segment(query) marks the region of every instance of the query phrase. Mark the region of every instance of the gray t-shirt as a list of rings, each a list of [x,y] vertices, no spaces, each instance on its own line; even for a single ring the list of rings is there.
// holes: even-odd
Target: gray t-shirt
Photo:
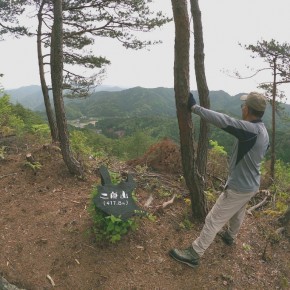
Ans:
[[[225,114],[219,113],[202,107],[198,105],[195,105],[193,112],[210,123],[236,137],[229,165],[229,174],[226,185],[230,189],[240,192],[255,192],[259,190],[260,182],[260,168],[262,160],[264,157],[269,146],[269,138],[268,133],[264,124],[261,120],[251,121],[237,120]]]

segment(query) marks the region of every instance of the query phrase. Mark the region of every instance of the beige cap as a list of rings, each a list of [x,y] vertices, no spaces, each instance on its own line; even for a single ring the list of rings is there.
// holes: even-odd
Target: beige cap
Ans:
[[[250,93],[246,95],[242,95],[240,98],[240,100],[245,101],[245,104],[255,110],[264,112],[266,108],[267,104],[267,102],[265,96],[257,92],[250,92]]]

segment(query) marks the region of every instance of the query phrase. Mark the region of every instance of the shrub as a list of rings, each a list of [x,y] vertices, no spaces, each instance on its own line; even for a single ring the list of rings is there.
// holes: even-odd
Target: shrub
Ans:
[[[272,198],[273,202],[270,208],[264,211],[264,213],[269,215],[276,216],[280,216],[285,213],[288,207],[289,200],[290,196],[289,197],[290,181],[290,164],[284,162],[278,159],[275,164],[275,180],[270,187],[270,191],[273,193]],[[262,172],[264,176],[268,174],[268,169],[264,163]]]
[[[70,133],[70,137],[71,145],[73,151],[76,155],[78,160],[83,160],[85,156],[91,155],[92,151],[91,146],[90,148],[87,144],[87,138],[84,132],[83,132],[75,130]]]
[[[210,140],[209,142],[211,147],[208,153],[207,172],[210,178],[208,179],[207,183],[207,187],[210,188],[220,189],[223,187],[228,175],[227,153],[224,148],[224,147],[219,145],[217,141]]]
[[[37,125],[32,125],[31,130],[32,128],[33,135],[34,133],[37,137],[38,135],[39,140],[48,140],[50,137],[50,129],[48,125],[46,124],[35,124]]]
[[[0,136],[6,136],[10,135],[15,134],[20,131],[24,128],[24,123],[18,116],[13,113],[12,106],[9,101],[9,96],[5,95],[4,96],[0,98]]]

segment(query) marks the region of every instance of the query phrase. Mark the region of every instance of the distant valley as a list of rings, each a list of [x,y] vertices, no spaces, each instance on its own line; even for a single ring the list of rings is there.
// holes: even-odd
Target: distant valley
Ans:
[[[75,120],[82,117],[89,118],[121,118],[160,117],[176,118],[176,108],[173,88],[148,88],[136,87],[128,89],[110,86],[100,86],[90,97],[83,99],[72,99],[64,98],[64,100],[67,120]],[[10,96],[13,103],[20,103],[25,107],[34,111],[45,112],[43,98],[40,86],[29,86],[7,91]],[[218,111],[240,118],[240,103],[239,96],[243,93],[233,96],[223,91],[210,91],[211,108]],[[271,109],[269,105],[263,119],[267,126],[271,127]],[[282,105],[286,115],[290,116],[290,105]],[[277,126],[285,129],[283,119],[278,117]],[[193,91],[194,96],[198,99],[197,91]]]
[[[91,129],[95,133],[101,133],[107,137],[112,138],[119,138],[123,136],[131,136],[137,132],[143,132],[155,139],[159,139],[167,137],[178,142],[179,138],[179,133],[177,121],[174,88],[148,88],[136,87],[127,89],[123,88],[109,87],[99,87],[99,91],[94,92],[90,97],[82,99],[74,99],[64,98],[66,116],[68,124],[80,129],[83,128]],[[20,103],[25,107],[37,112],[45,118],[46,116],[42,93],[39,86],[30,86],[8,91],[7,91],[13,103]],[[277,158],[281,158],[285,161],[290,162],[289,146],[290,134],[289,125],[290,105],[281,104],[284,111],[282,114],[277,115],[276,126],[276,140]],[[229,115],[236,118],[241,118],[240,97],[243,93],[232,96],[223,91],[210,91],[210,100],[212,109]],[[211,128],[210,138],[217,141],[230,152],[233,139],[230,135],[212,126]],[[271,136],[271,107],[269,104],[263,119]],[[193,114],[194,132],[196,139],[199,126],[199,117]],[[196,90],[192,92],[198,101],[198,95]]]

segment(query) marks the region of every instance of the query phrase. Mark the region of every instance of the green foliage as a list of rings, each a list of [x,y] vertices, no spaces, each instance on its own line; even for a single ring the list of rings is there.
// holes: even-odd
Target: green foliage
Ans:
[[[217,197],[212,191],[208,190],[206,191],[205,192],[207,201],[214,203],[216,201]]]
[[[28,162],[28,160],[25,164],[25,166],[26,166],[32,169],[35,174],[37,171],[41,169],[42,165],[38,162]]]
[[[283,215],[286,211],[288,207],[289,196],[290,180],[290,164],[284,162],[280,160],[276,160],[275,169],[275,180],[270,187],[270,191],[273,192],[273,202],[271,208],[268,208],[262,212],[267,215],[276,216],[274,217]],[[262,170],[263,176],[267,175],[269,170],[263,162]]]
[[[70,131],[74,130],[83,132],[86,137],[86,145],[90,148],[92,148],[92,156],[93,154],[102,155],[111,154],[112,151],[113,141],[112,139],[108,138],[101,134],[96,134],[94,130],[92,130],[85,128],[87,129],[80,129],[82,130],[74,129]]]
[[[66,30],[65,44],[69,47],[76,47],[83,50],[84,45],[93,44],[94,42],[91,36],[100,37],[106,37],[115,39],[121,42],[126,48],[139,49],[151,44],[151,41],[143,41],[138,39],[133,33],[135,31],[140,31],[147,32],[163,25],[170,21],[170,19],[166,17],[160,12],[153,12],[148,4],[149,1],[140,0],[136,1],[115,1],[113,6],[110,0],[107,4],[106,1],[99,2],[87,0],[85,7],[91,8],[87,14],[85,9],[70,9],[73,7],[82,7],[83,1],[79,0],[73,0],[75,1],[70,1],[64,5],[64,11],[70,11],[70,13],[66,13],[65,23],[70,23]],[[80,27],[79,23],[85,23],[87,24]],[[109,21],[109,28],[105,25],[103,25]],[[78,31],[78,33],[73,33],[71,32]],[[91,33],[84,33],[89,31]]]
[[[140,165],[137,165],[135,168],[135,169],[137,173],[137,174],[141,175],[147,173],[148,169],[148,168],[145,164],[144,166]]]
[[[105,160],[109,157],[107,153],[102,149],[99,149],[101,150],[92,153],[91,156],[96,159],[101,160]]]
[[[36,135],[37,135],[40,140],[48,140],[50,137],[50,129],[48,125],[46,124],[35,124],[37,125],[32,125],[31,128],[32,132]]]
[[[249,244],[243,243],[243,248],[245,252],[249,252],[253,249],[252,248]]]
[[[253,52],[253,58],[257,57],[263,58],[264,62],[268,63],[268,66],[274,74],[274,66],[278,72],[275,71],[277,78],[278,85],[282,83],[289,83],[289,72],[290,65],[289,67],[290,59],[289,57],[290,53],[290,47],[289,43],[282,43],[282,44],[272,38],[270,41],[262,40],[258,41],[256,45],[246,45],[245,48]],[[274,65],[275,62],[275,67]]]
[[[72,0],[68,1],[63,1],[63,11],[62,15],[63,19],[63,44],[64,56],[63,61],[65,66],[64,69],[65,74],[63,87],[67,96],[71,98],[76,97],[85,97],[89,96],[95,86],[101,81],[104,76],[106,65],[110,65],[110,61],[105,57],[101,56],[96,56],[92,54],[94,44],[97,39],[109,38],[118,41],[127,48],[136,49],[140,49],[156,43],[138,38],[136,32],[148,32],[171,21],[168,17],[164,16],[161,11],[157,12],[152,11],[149,4],[151,1],[144,0],[132,1],[98,1],[86,0],[84,6],[84,1],[80,0]],[[42,39],[45,48],[50,47],[52,43],[50,37],[43,37],[52,33],[50,27],[54,27],[51,22],[53,18],[52,11],[52,1],[44,1],[41,12],[42,20],[45,24],[40,32],[43,36]],[[82,73],[77,73],[72,69],[78,66],[83,68]],[[90,74],[87,70],[91,70]]]
[[[176,112],[174,94],[174,90],[165,88],[147,89],[138,87],[115,92],[110,92],[104,91],[93,93],[89,98],[83,99],[81,103],[77,100],[71,100],[66,103],[66,112],[71,113],[70,108],[72,108],[75,115],[76,109],[84,116],[103,119],[99,121],[100,127],[105,128],[106,125],[109,129],[112,126],[116,127],[120,123],[124,124],[126,128],[135,127],[134,132],[135,132],[137,128],[144,128],[144,123],[156,123],[156,119],[160,122],[164,122],[165,127],[167,127],[167,123],[161,118],[176,117]],[[137,123],[132,122],[131,118],[137,119]],[[73,119],[73,117],[68,113],[68,119]],[[153,118],[151,122],[149,119]],[[103,125],[100,123],[105,122]]]
[[[193,225],[190,219],[188,211],[187,210],[184,214],[183,219],[180,223],[179,226],[183,229],[187,230],[191,230],[193,226]]]
[[[285,163],[281,160],[276,160],[275,167],[275,184],[273,185],[275,188],[275,190],[277,190],[280,192],[287,192],[289,188],[290,184],[290,163]]]
[[[214,154],[226,156],[227,154],[227,153],[224,148],[224,147],[219,145],[217,141],[210,140],[209,142],[211,146],[211,150]]]
[[[278,217],[281,216],[281,212],[280,212],[276,210],[271,209],[267,209],[263,211],[263,214],[266,215],[270,216],[274,218],[274,217]]]
[[[66,114],[69,119],[73,120],[78,119],[82,117],[82,114],[79,108],[73,105],[66,105]]]
[[[191,220],[191,199],[187,198],[185,198],[184,201],[186,206],[185,207],[183,213],[183,217],[180,223],[179,222],[179,227],[186,230],[191,230],[193,226],[193,224]]]
[[[286,129],[285,131],[276,131],[276,143],[275,150],[277,158],[289,163],[290,163],[290,149],[289,151],[290,143],[290,134],[289,130]],[[285,122],[289,129],[289,120],[287,123]],[[280,124],[277,126],[278,127]]]
[[[5,152],[6,146],[1,146],[0,149],[0,159],[3,159],[1,160],[5,159]]]
[[[9,101],[9,96],[5,95],[0,98],[0,136],[5,136],[13,134],[20,132],[24,128],[24,124],[23,120],[13,112],[13,106]]]
[[[144,132],[137,132],[130,136],[122,139],[119,141],[122,141],[124,147],[123,147],[126,154],[129,159],[133,159],[143,155],[147,150],[154,142],[155,140],[147,134]]]
[[[125,132],[125,137],[131,137],[137,132],[141,132],[152,139],[152,143],[167,137],[179,143],[179,133],[176,115],[176,108],[173,89],[165,88],[146,89],[138,87],[126,90],[111,92],[102,91],[94,93],[88,98],[80,100],[66,100],[65,106],[68,119],[77,119],[82,116],[86,116],[87,119],[92,118],[97,121],[95,127],[82,129],[86,132],[88,146],[92,148],[95,153],[104,147],[106,153],[114,155],[124,159],[130,158],[131,152],[126,149],[129,145],[129,140],[120,140],[116,132],[121,131]],[[237,118],[241,118],[240,102],[239,95],[235,96],[231,96],[223,91],[211,91],[210,94],[211,105],[212,109],[224,113]],[[289,120],[283,119],[277,114],[276,143],[276,157],[286,162],[290,162],[290,153],[289,146],[290,134],[288,129],[289,125]],[[230,154],[234,138],[229,134],[211,125],[210,134],[210,139],[218,142],[218,146],[222,146],[227,153]],[[31,100],[23,97],[26,89],[23,89],[23,93],[15,92],[15,99],[21,100],[23,105],[27,105]],[[265,114],[263,120],[269,129],[271,126],[271,109],[269,105]],[[195,130],[195,138],[198,140],[199,116],[193,115]],[[285,114],[290,114],[290,105],[282,104]],[[37,95],[36,91],[29,91],[29,94]],[[136,156],[136,149],[131,153]],[[34,98],[33,103],[38,102]],[[14,92],[10,91],[12,97]],[[197,93],[193,92],[196,97]],[[269,133],[271,136],[271,129]]]
[[[172,196],[172,194],[171,190],[170,190],[167,188],[163,186],[160,186],[157,190],[158,195],[161,197],[168,197]]]
[[[280,160],[277,160],[275,166],[275,180],[270,189],[274,192],[275,200],[273,207],[276,212],[282,214],[287,210],[287,202],[289,198],[290,176],[290,164],[286,164]]]
[[[50,135],[49,134],[50,132],[48,127],[40,117],[35,113],[19,104],[14,105],[10,101],[10,97],[7,95],[3,95],[0,99],[0,136],[8,136],[14,134],[19,136],[25,133],[32,133],[37,135],[41,139],[48,139]]]
[[[283,199],[282,195],[280,195],[280,197],[278,201],[276,203],[276,210],[279,212],[285,213],[288,208],[288,207],[287,203],[286,205],[287,199]]]
[[[219,145],[217,141],[210,140],[209,142],[211,146],[210,150],[208,152],[207,173],[212,177],[209,181],[212,182],[206,186],[211,187],[218,189],[222,186],[226,179],[228,174],[227,157],[227,153],[224,148],[224,147]]]
[[[37,124],[43,124],[45,123],[41,117],[37,114],[31,110],[23,107],[21,104],[17,103],[12,105],[12,112],[17,116],[24,122],[25,126],[25,130],[27,131],[33,130],[33,125]]]
[[[24,7],[27,1],[25,0],[15,0],[7,1],[9,0],[5,1],[1,1],[0,10],[0,41],[3,40],[3,35],[7,34],[9,33],[14,35],[17,37],[19,36],[28,34],[27,32],[27,28],[24,27],[19,25],[17,17],[18,16],[22,14],[24,10]]]
[[[114,243],[120,241],[123,236],[128,233],[129,230],[133,230],[137,229],[137,222],[133,219],[129,219],[124,221],[118,217],[111,215],[107,215],[100,210],[94,207],[94,208],[90,213],[93,220],[94,225],[93,225],[92,229],[97,241],[105,240]]]
[[[83,159],[84,156],[87,156],[91,154],[92,152],[92,148],[90,148],[87,144],[87,138],[84,132],[75,130],[70,133],[70,139],[72,151],[77,155],[77,159]]]
[[[110,177],[113,184],[117,184],[121,182],[122,178],[121,178],[120,174],[119,174],[115,172],[109,171]]]
[[[147,217],[151,222],[155,222],[157,218],[155,217],[157,216],[152,215],[154,214],[149,213],[148,212]]]
[[[288,281],[288,277],[283,276],[281,277],[280,278],[280,285],[281,289],[289,289],[289,285],[290,286]]]
[[[126,136],[122,138],[116,139],[111,140],[111,152],[113,155],[125,160],[132,159],[136,158],[143,155],[148,149],[156,140],[150,136],[145,132],[137,132],[130,136]]]

